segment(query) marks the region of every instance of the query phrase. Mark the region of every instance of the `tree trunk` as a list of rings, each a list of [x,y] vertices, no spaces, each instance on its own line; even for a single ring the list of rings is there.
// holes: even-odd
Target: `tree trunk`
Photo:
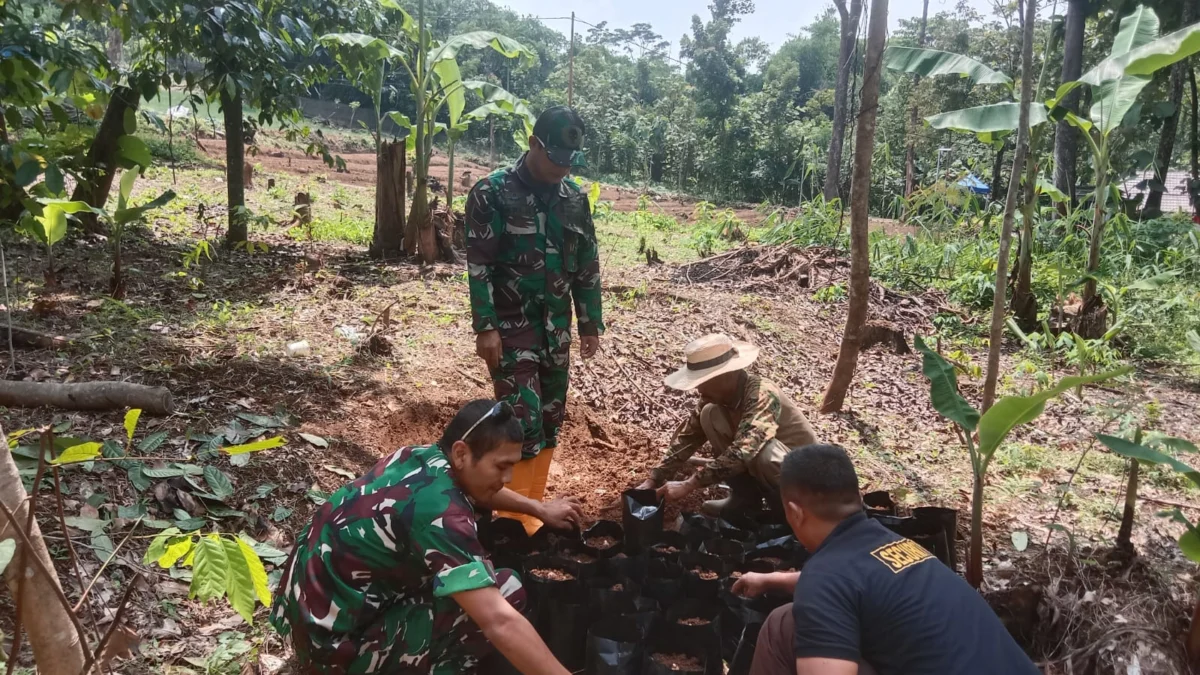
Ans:
[[[912,104],[910,109],[909,134],[906,153],[905,197],[909,197],[916,188],[915,171],[915,150],[916,136],[920,127],[919,109],[916,101],[918,88],[921,79],[919,74],[914,74],[912,86]],[[917,47],[924,47],[927,23],[929,0],[923,0],[923,10],[918,39]]]
[[[1185,71],[1187,67],[1186,62],[1179,62],[1172,67],[1169,83],[1169,99],[1174,108],[1172,114],[1164,119],[1154,163],[1155,179],[1141,213],[1144,218],[1154,218],[1160,216],[1165,183],[1171,165],[1183,100]]]
[[[1101,156],[1096,158],[1096,165],[1095,169],[1096,177],[1093,226],[1090,236],[1088,263],[1086,270],[1089,277],[1085,283],[1082,301],[1084,306],[1080,313],[1080,319],[1097,294],[1097,283],[1094,276],[1099,267],[1103,232],[1105,224],[1106,202],[1108,197],[1107,182],[1106,178],[1108,169],[1107,157]],[[1098,336],[1086,336],[1080,335],[1084,337],[1100,337]]]
[[[991,188],[991,193],[993,200],[996,200],[996,196],[1003,192],[1002,183],[1002,178],[1003,160],[1007,147],[1007,140],[1001,140],[1001,146],[996,152],[993,165]]]
[[[1115,546],[1119,549],[1127,551],[1133,551],[1131,539],[1135,516],[1138,492],[1139,474],[1139,462],[1135,459],[1130,459],[1131,464],[1126,488],[1124,510]]]
[[[1057,188],[1069,196],[1072,209],[1077,203],[1076,191],[1079,132],[1064,120],[1057,123],[1055,133],[1054,160],[1054,182]],[[1078,80],[1082,73],[1084,38],[1088,0],[1068,0],[1060,83]],[[1077,113],[1081,92],[1077,87],[1063,99],[1062,105],[1071,112]]]
[[[417,95],[414,180],[415,184],[412,205],[409,214],[404,245],[406,254],[419,253],[424,264],[432,263],[437,257],[436,237],[430,215],[428,196],[428,173],[432,150],[432,120],[427,120],[428,112],[427,107],[430,97],[426,59],[427,31],[421,30],[420,35],[416,74],[422,80]],[[417,26],[424,26],[424,0],[419,0]]]
[[[18,532],[23,532],[28,515],[28,496],[10,452],[2,452],[0,456],[0,499],[12,514],[15,522],[10,522],[0,513],[0,541],[13,539],[17,541],[16,553],[3,576],[13,597],[22,592],[25,601],[21,603],[21,622],[33,652],[38,671],[44,673],[80,673],[86,660],[83,641],[67,611],[57,600],[61,587],[36,520],[28,534],[32,550],[23,544]],[[32,559],[23,560],[27,552],[42,561],[42,566]],[[8,442],[0,428],[0,442]],[[11,653],[10,658],[16,660],[19,655]],[[52,575],[44,574],[43,568]]]
[[[1030,143],[1030,109],[1034,87],[1033,56],[1034,27],[1036,20],[1036,0],[1025,0],[1026,12],[1022,43],[1022,64],[1021,99],[1017,143],[1005,208],[997,262],[989,343],[989,349],[982,405],[982,410],[986,411],[993,404],[998,377],[1000,349],[1002,345],[1007,301],[1008,261],[1016,212],[1021,189],[1020,177],[1024,171]]]
[[[1200,99],[1198,99],[1195,72],[1193,67],[1190,63],[1188,73],[1191,96],[1190,139],[1190,159],[1191,177],[1193,181],[1200,181]],[[1193,204],[1194,209],[1200,210],[1200,204]]]
[[[827,156],[827,163],[824,187],[824,197],[827,202],[840,196],[840,171],[848,114],[848,104],[853,53],[855,49],[859,22],[863,7],[863,0],[850,0],[850,9],[846,9],[846,0],[834,0],[841,17],[840,41],[831,140]]]
[[[401,140],[382,144],[377,156],[377,173],[375,225],[369,254],[375,258],[383,259],[398,257],[402,253],[404,245],[405,223],[404,216],[405,188],[404,183],[406,167],[405,141]]]
[[[850,226],[851,258],[849,308],[837,362],[821,406],[821,413],[837,412],[841,410],[855,371],[860,347],[862,329],[867,317],[870,291],[870,269],[868,235],[869,197],[879,95],[882,53],[886,39],[888,0],[872,0],[860,113],[857,123],[851,202]]]
[[[495,136],[495,122],[494,118],[489,118],[489,169],[494,167],[496,163]]]
[[[1038,305],[1036,297],[1032,291],[1031,269],[1032,263],[1033,225],[1037,203],[1036,186],[1038,167],[1035,154],[1031,154],[1027,161],[1023,201],[1021,206],[1023,218],[1021,236],[1019,240],[1019,256],[1016,277],[1016,284],[1012,296],[1011,310],[1019,327],[1026,332],[1036,330],[1037,326]],[[1040,134],[1032,133],[1035,137]]]
[[[984,494],[983,476],[974,473],[971,509],[971,516],[970,537],[967,566],[964,575],[967,582],[976,589],[980,588],[983,579],[982,560],[983,541],[982,536],[982,506]]]
[[[245,159],[243,119],[243,102],[241,90],[238,88],[235,96],[229,96],[227,88],[221,87],[220,98],[225,130],[227,195],[228,211],[228,230],[226,236],[226,245],[230,247],[248,240],[248,218],[245,209],[244,165]]]
[[[455,142],[450,140],[447,147],[448,155],[448,179],[446,187],[447,196],[446,201],[447,211],[453,213],[453,203],[455,179],[454,162]]]
[[[138,94],[126,85],[114,88],[100,125],[85,157],[82,173],[91,179],[78,182],[71,196],[72,201],[83,201],[94,207],[103,207],[107,200],[117,168],[119,148],[118,141],[125,133],[124,123],[127,112],[138,110],[139,100]],[[84,228],[90,232],[104,232],[104,226],[94,214],[83,212],[77,214]]]

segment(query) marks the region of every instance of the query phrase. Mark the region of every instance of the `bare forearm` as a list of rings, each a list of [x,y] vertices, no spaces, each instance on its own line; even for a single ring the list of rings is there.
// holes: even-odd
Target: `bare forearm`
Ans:
[[[789,594],[793,593],[800,577],[800,572],[775,572],[767,575],[766,584],[769,589],[773,592],[784,593]]]
[[[515,512],[540,518],[542,511],[543,504],[523,496],[508,488],[503,488],[494,495],[485,506],[494,510]]]
[[[494,625],[483,629],[486,638],[517,670],[525,675],[569,675],[569,671],[560,664],[528,621],[514,611],[512,615],[499,621]]]

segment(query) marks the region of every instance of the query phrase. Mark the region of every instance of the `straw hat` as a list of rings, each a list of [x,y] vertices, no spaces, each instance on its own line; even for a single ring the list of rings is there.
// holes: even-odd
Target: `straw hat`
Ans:
[[[755,361],[759,354],[759,348],[747,342],[733,340],[723,334],[710,334],[695,340],[686,345],[684,349],[686,365],[665,378],[666,386],[679,390],[688,391],[721,374],[744,369]]]

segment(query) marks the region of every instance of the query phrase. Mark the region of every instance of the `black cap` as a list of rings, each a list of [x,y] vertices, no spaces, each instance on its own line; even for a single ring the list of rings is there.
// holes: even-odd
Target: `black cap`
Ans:
[[[540,114],[533,128],[533,135],[541,141],[550,159],[556,164],[564,167],[583,165],[583,140],[585,129],[584,121],[572,107],[558,105],[547,109]]]

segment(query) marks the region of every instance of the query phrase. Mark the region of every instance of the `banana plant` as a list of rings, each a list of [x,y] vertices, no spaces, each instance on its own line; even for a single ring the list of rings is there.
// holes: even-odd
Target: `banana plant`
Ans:
[[[1065,377],[1052,386],[1026,396],[1009,396],[1001,398],[982,415],[958,391],[955,366],[929,347],[918,335],[914,342],[923,357],[923,373],[930,383],[930,396],[933,407],[943,416],[958,426],[972,466],[973,482],[970,543],[966,571],[966,580],[978,589],[982,582],[982,533],[983,491],[987,470],[994,455],[1014,428],[1036,420],[1043,412],[1048,401],[1073,388],[1107,380],[1127,374],[1133,368],[1127,367],[1095,375]]]
[[[1030,122],[1033,128],[1048,120],[1064,119],[1083,131],[1089,145],[1096,179],[1093,228],[1091,233],[1084,299],[1085,309],[1097,307],[1095,275],[1099,267],[1100,247],[1104,229],[1105,206],[1111,193],[1111,135],[1133,112],[1137,97],[1155,72],[1200,52],[1200,22],[1159,38],[1159,19],[1152,9],[1139,5],[1133,13],[1123,19],[1109,55],[1077,81],[1063,83],[1049,100],[1031,107]],[[1013,91],[1011,78],[970,57],[932,50],[890,46],[884,55],[884,67],[902,72],[933,76],[954,74],[981,84],[1000,84]],[[925,118],[930,127],[975,133],[981,140],[993,143],[1017,129],[1019,108],[1016,102],[1003,102],[941,113]],[[1068,92],[1082,85],[1094,87],[1093,101],[1087,120],[1058,105]],[[1096,338],[1103,334],[1106,326],[1098,322],[1083,333],[1085,337]]]
[[[415,155],[413,197],[404,244],[406,254],[419,253],[425,262],[433,262],[438,252],[430,218],[427,190],[429,164],[432,154],[432,141],[438,130],[437,121],[443,109],[447,111],[450,129],[458,126],[463,116],[468,86],[463,82],[456,56],[465,49],[491,49],[510,59],[521,59],[531,64],[536,53],[515,40],[491,31],[476,31],[453,36],[442,42],[433,39],[424,24],[424,0],[418,1],[418,15],[415,21],[395,0],[380,0],[381,6],[401,16],[395,46],[384,39],[358,33],[336,33],[322,36],[319,42],[330,49],[350,80],[371,97],[375,104],[377,123],[386,117],[407,131],[406,145]],[[415,118],[411,119],[398,110],[379,115],[386,70],[389,64],[403,72],[416,105]],[[377,148],[380,141],[376,124]]]
[[[1138,490],[1139,468],[1141,464],[1150,464],[1168,467],[1182,474],[1200,488],[1200,472],[1167,452],[1172,450],[1198,453],[1198,446],[1185,439],[1153,433],[1146,434],[1143,440],[1143,430],[1137,429],[1132,441],[1120,437],[1097,433],[1096,438],[1113,453],[1131,460],[1131,464],[1127,486],[1125,507],[1116,546],[1128,550],[1132,548],[1131,537]],[[1200,533],[1189,521],[1189,526],[1179,543],[1186,555],[1200,563]]]
[[[454,166],[454,154],[457,143],[465,134],[472,122],[495,118],[507,119],[515,117],[522,122],[521,128],[514,133],[514,139],[522,149],[527,149],[535,118],[526,101],[515,96],[497,85],[489,82],[471,80],[463,83],[467,89],[474,92],[485,101],[482,105],[462,115],[459,122],[448,127],[439,123],[437,128],[446,130],[447,136],[448,166],[447,201],[448,209],[453,206],[455,177]]]
[[[113,250],[113,259],[112,278],[110,284],[110,296],[119,299],[124,296],[125,282],[123,276],[122,245],[126,226],[141,219],[147,212],[162,207],[176,197],[175,191],[168,190],[146,203],[136,206],[131,205],[130,199],[134,185],[139,175],[138,170],[125,170],[120,181],[116,209],[110,213],[104,209],[93,209],[99,216],[108,222]]]

